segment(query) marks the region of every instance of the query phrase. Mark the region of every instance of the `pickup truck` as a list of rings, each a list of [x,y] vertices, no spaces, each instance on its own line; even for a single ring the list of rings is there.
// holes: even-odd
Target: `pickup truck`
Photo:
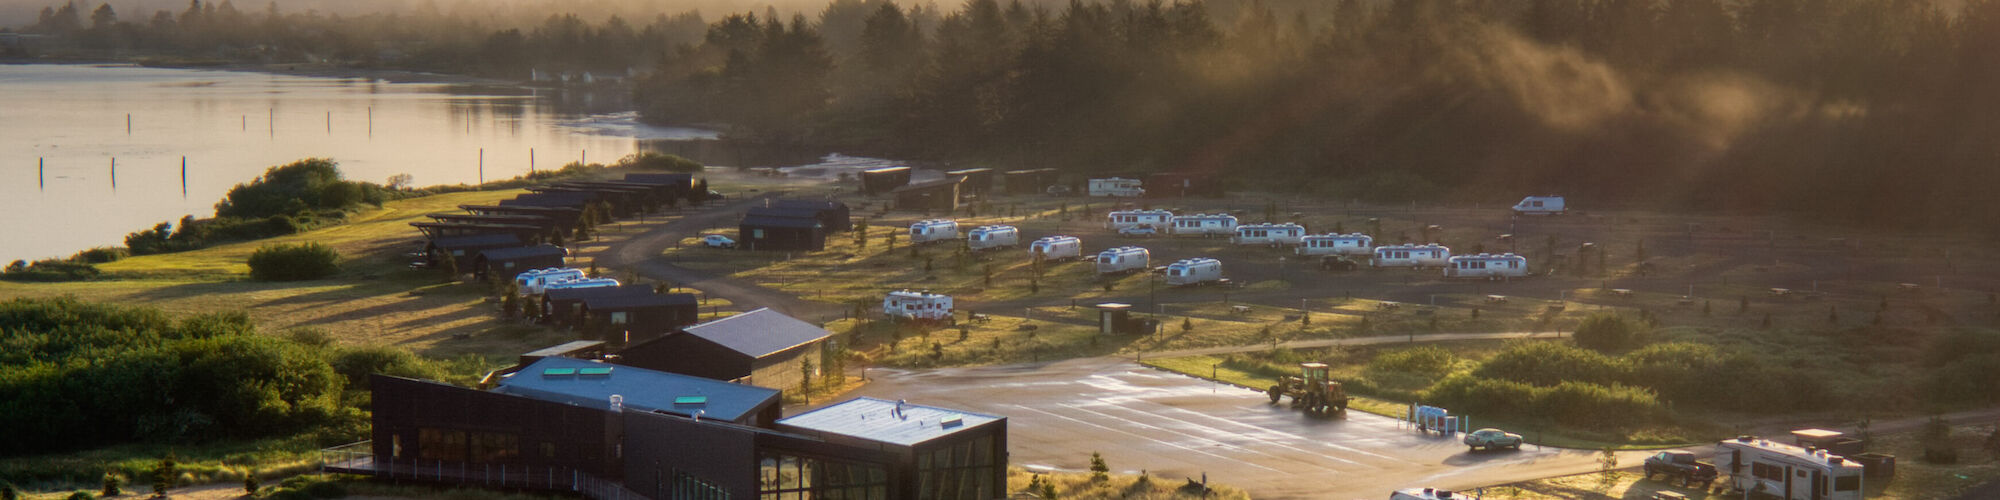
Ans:
[[[1692,453],[1683,451],[1664,451],[1647,458],[1644,464],[1645,477],[1649,479],[1656,474],[1664,475],[1663,479],[1678,478],[1679,484],[1683,486],[1698,484],[1705,488],[1713,482],[1720,474],[1712,464],[1696,460]]]

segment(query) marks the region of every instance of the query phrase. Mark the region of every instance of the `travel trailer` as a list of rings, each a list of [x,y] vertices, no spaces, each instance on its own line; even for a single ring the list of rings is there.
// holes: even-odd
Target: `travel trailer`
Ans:
[[[910,243],[914,245],[930,243],[938,241],[953,240],[959,237],[957,221],[942,219],[920,220],[910,226]]]
[[[1096,178],[1088,180],[1088,195],[1094,197],[1140,197],[1144,192],[1141,180],[1113,177],[1109,178]]]
[[[1224,236],[1234,235],[1238,222],[1235,216],[1225,214],[1194,214],[1173,216],[1169,228],[1171,234],[1176,235]]]
[[[1786,500],[1862,500],[1864,465],[1824,451],[1746,436],[1718,442],[1714,457],[1716,468],[1728,474],[1727,484],[1736,491],[1757,491]]]
[[[1451,256],[1449,248],[1434,244],[1424,245],[1401,245],[1381,246],[1374,249],[1373,266],[1378,268],[1389,267],[1442,267],[1448,264],[1448,260]]]
[[[1511,208],[1516,215],[1560,215],[1566,213],[1566,206],[1564,198],[1560,196],[1528,196]]]
[[[1039,254],[1046,261],[1059,261],[1081,258],[1081,240],[1072,236],[1057,236],[1044,237],[1033,241],[1030,246],[1029,253],[1031,258]]]
[[[1466,495],[1447,490],[1428,488],[1406,488],[1392,493],[1389,500],[1477,500]]]
[[[1449,257],[1443,271],[1445,278],[1477,278],[1494,279],[1524,277],[1528,275],[1527,259],[1523,256],[1510,253],[1500,254],[1481,254]]]
[[[1240,245],[1296,245],[1301,243],[1305,234],[1305,227],[1290,222],[1282,224],[1254,224],[1237,226],[1235,234],[1232,238],[1232,243]]]
[[[543,285],[542,293],[550,290],[611,287],[616,287],[622,285],[617,279],[603,278],[598,278],[596,279],[583,279],[569,280],[550,283]]]
[[[968,247],[972,250],[977,251],[991,249],[1018,247],[1019,237],[1019,232],[1016,227],[1007,225],[990,225],[976,228],[968,232]]]
[[[1218,282],[1222,279],[1221,264],[1218,260],[1210,258],[1192,258],[1175,262],[1167,267],[1165,282],[1168,286],[1176,286],[1198,285],[1213,282]]]
[[[524,295],[538,295],[543,293],[543,287],[548,284],[561,281],[585,279],[585,275],[582,270],[570,268],[546,268],[525,272],[516,276],[515,281],[520,293]]]
[[[883,302],[883,313],[893,319],[940,322],[954,322],[953,311],[953,300],[951,296],[924,291],[915,293],[906,289],[888,293]]]
[[[1099,253],[1096,258],[1096,269],[1098,274],[1107,274],[1142,271],[1146,270],[1150,264],[1150,254],[1146,248],[1127,246],[1108,249]]]
[[[1339,234],[1311,235],[1303,237],[1300,246],[1294,249],[1297,255],[1368,255],[1372,253],[1373,246],[1372,237],[1361,233]]]
[[[1122,211],[1112,211],[1107,216],[1105,228],[1115,231],[1123,229],[1141,227],[1165,228],[1170,222],[1173,217],[1173,212],[1165,210],[1126,210]]]

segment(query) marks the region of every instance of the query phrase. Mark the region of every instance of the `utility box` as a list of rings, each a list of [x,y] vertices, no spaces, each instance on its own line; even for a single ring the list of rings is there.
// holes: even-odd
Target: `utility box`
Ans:
[[[1101,334],[1116,334],[1131,333],[1128,326],[1131,322],[1130,312],[1131,305],[1120,303],[1101,303],[1096,306],[1099,311],[1099,318],[1098,322]]]
[[[1826,450],[1835,454],[1845,456],[1851,456],[1859,454],[1865,451],[1865,443],[1861,440],[1845,436],[1842,432],[1823,429],[1799,429],[1791,432],[1795,440],[1796,445],[1810,449]]]

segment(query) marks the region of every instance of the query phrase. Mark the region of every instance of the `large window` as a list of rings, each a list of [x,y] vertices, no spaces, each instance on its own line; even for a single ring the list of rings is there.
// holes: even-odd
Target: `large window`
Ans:
[[[676,474],[672,487],[672,492],[669,498],[673,500],[729,500],[730,496],[724,489],[685,472]]]
[[[1834,478],[1834,491],[1853,491],[1861,489],[1862,477],[1858,475],[1851,475],[1849,476],[1843,476]]]
[[[473,463],[486,463],[509,462],[516,460],[520,454],[519,438],[516,434],[506,433],[476,432],[470,434],[470,458]]]
[[[886,469],[878,465],[838,461],[774,453],[762,453],[760,458],[759,487],[761,500],[882,500],[888,498],[888,481]]]
[[[993,479],[999,472],[998,462],[994,459],[993,440],[992,436],[982,436],[977,438],[917,453],[919,483],[918,500],[988,499],[1003,496],[999,491],[1005,485],[995,485]]]
[[[467,458],[467,436],[464,431],[428,428],[419,429],[418,458],[424,460],[456,461],[461,462]]]
[[[1783,481],[1785,478],[1784,468],[1779,466],[1760,462],[1752,462],[1752,475],[1757,478],[1776,481]]]

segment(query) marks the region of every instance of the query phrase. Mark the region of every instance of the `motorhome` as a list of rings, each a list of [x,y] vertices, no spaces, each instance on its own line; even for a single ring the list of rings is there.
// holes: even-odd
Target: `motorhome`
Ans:
[[[1125,210],[1123,211],[1112,211],[1107,216],[1105,228],[1113,231],[1130,228],[1143,227],[1150,227],[1164,229],[1175,215],[1171,211],[1163,210]]]
[[[1714,457],[1716,468],[1728,474],[1727,484],[1736,491],[1757,491],[1786,500],[1859,500],[1863,498],[1863,465],[1828,452],[1747,436],[1718,442]]]
[[[1059,235],[1045,237],[1035,240],[1030,244],[1029,253],[1031,258],[1039,254],[1044,261],[1059,261],[1081,258],[1081,240],[1073,236],[1063,236]]]
[[[1560,215],[1566,213],[1566,206],[1564,198],[1560,196],[1528,196],[1511,208],[1516,215]]]
[[[1446,266],[1451,255],[1449,248],[1437,244],[1415,245],[1401,245],[1381,246],[1374,249],[1373,267],[1408,267],[1421,268]]]
[[[883,302],[883,313],[893,319],[942,322],[954,322],[953,311],[953,300],[951,296],[924,291],[914,292],[907,289],[888,293]]]
[[[1281,224],[1253,224],[1236,226],[1235,234],[1231,240],[1233,244],[1244,245],[1296,245],[1302,242],[1305,234],[1305,228],[1295,223],[1285,223]]]
[[[959,235],[957,221],[944,219],[932,219],[915,222],[909,228],[910,243],[914,245],[957,239]]]
[[[1222,280],[1221,264],[1218,260],[1210,258],[1193,258],[1177,261],[1167,266],[1165,282],[1170,286],[1177,286],[1198,285]]]
[[[544,292],[551,290],[610,287],[616,287],[622,285],[617,279],[603,278],[597,278],[595,279],[578,279],[554,282],[543,285],[542,290]]]
[[[1390,500],[1476,500],[1466,495],[1447,490],[1430,488],[1406,488],[1391,493]]]
[[[1227,236],[1234,234],[1238,223],[1237,218],[1227,214],[1194,214],[1192,215],[1179,215],[1172,217],[1169,228],[1170,233],[1174,235]]]
[[[1016,247],[1019,242],[1019,232],[1016,227],[1007,225],[990,225],[976,228],[968,232],[968,248],[974,251]]]
[[[1300,245],[1294,250],[1297,255],[1368,255],[1372,253],[1373,247],[1372,237],[1362,233],[1342,234],[1311,235],[1303,237]]]
[[[561,281],[585,279],[585,275],[582,270],[571,268],[545,268],[522,273],[515,278],[515,284],[522,295],[538,295],[544,293],[543,287],[548,284]]]
[[[1108,249],[1099,253],[1096,258],[1096,269],[1098,274],[1108,274],[1141,271],[1146,270],[1150,264],[1150,254],[1148,250],[1140,247],[1127,246]]]
[[[1528,275],[1528,266],[1526,257],[1510,253],[1500,254],[1490,254],[1483,253],[1475,255],[1466,255],[1449,257],[1443,269],[1444,278],[1477,278],[1494,279],[1524,277]]]
[[[1088,181],[1088,195],[1094,197],[1140,197],[1144,192],[1141,180],[1113,177],[1109,178],[1093,178]]]

